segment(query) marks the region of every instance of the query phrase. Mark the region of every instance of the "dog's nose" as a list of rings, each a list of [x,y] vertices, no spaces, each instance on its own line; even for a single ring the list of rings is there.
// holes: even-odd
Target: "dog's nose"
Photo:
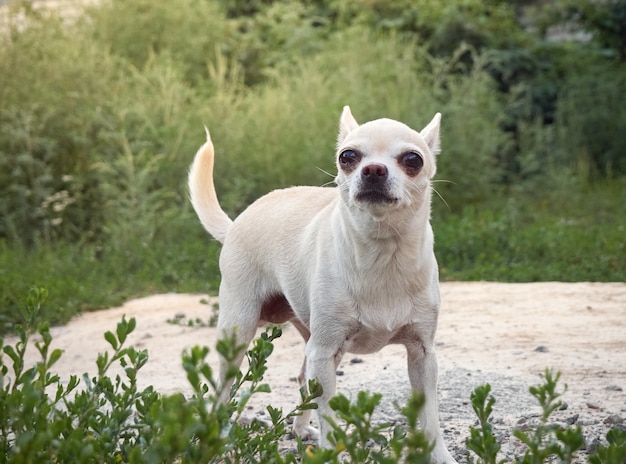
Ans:
[[[377,163],[373,163],[367,165],[362,168],[361,173],[363,180],[371,184],[379,183],[386,180],[388,176],[388,170],[386,166],[382,164]]]

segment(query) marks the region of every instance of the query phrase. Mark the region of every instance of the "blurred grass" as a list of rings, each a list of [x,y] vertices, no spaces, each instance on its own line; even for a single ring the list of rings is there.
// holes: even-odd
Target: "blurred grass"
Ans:
[[[2,291],[0,303],[0,333],[11,328],[18,319],[18,306],[23,304],[22,299],[32,285],[40,285],[49,289],[49,296],[41,312],[42,317],[54,324],[63,324],[79,312],[116,306],[129,299],[156,293],[176,292],[216,294],[220,282],[217,264],[218,249],[217,242],[209,238],[197,221],[190,213],[178,218],[174,225],[155,237],[148,243],[129,236],[125,241],[107,242],[101,245],[89,244],[77,246],[68,243],[40,244],[32,248],[9,246],[4,242],[0,242],[0,287]]]
[[[433,220],[436,242],[436,250],[442,280],[480,280],[514,282],[555,281],[626,281],[626,213],[623,207],[626,197],[626,184],[621,180],[611,184],[593,188],[568,196],[543,197],[529,193],[496,202],[490,207],[468,207],[460,214],[447,215],[440,207]]]

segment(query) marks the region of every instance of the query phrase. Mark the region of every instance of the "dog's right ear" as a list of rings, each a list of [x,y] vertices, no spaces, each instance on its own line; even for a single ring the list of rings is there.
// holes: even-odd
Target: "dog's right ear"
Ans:
[[[421,132],[431,151],[434,155],[438,155],[440,152],[440,128],[441,114],[437,112],[431,121]]]
[[[348,105],[344,106],[339,125],[338,144],[341,144],[348,134],[354,130],[359,127],[357,122],[352,115],[350,108]]]

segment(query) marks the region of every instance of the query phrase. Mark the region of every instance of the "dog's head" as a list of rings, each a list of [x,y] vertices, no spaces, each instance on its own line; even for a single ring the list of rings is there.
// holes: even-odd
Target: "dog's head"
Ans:
[[[430,199],[430,182],[436,171],[435,158],[439,151],[440,143],[439,131],[440,123],[440,113],[436,114],[432,120],[420,133],[397,121],[389,119],[379,119],[359,125],[351,114],[350,108],[346,105],[341,116],[336,157],[338,172],[336,182],[346,203],[371,212],[377,215],[407,206],[414,210]]]

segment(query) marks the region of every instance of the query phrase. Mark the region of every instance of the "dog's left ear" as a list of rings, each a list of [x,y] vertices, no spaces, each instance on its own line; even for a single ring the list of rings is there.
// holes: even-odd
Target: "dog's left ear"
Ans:
[[[431,151],[435,155],[439,154],[440,150],[440,128],[441,114],[437,112],[431,121],[420,133],[425,140]]]
[[[350,107],[345,105],[340,119],[338,139],[337,140],[338,144],[341,144],[348,134],[354,130],[359,126],[357,122],[352,115]]]

